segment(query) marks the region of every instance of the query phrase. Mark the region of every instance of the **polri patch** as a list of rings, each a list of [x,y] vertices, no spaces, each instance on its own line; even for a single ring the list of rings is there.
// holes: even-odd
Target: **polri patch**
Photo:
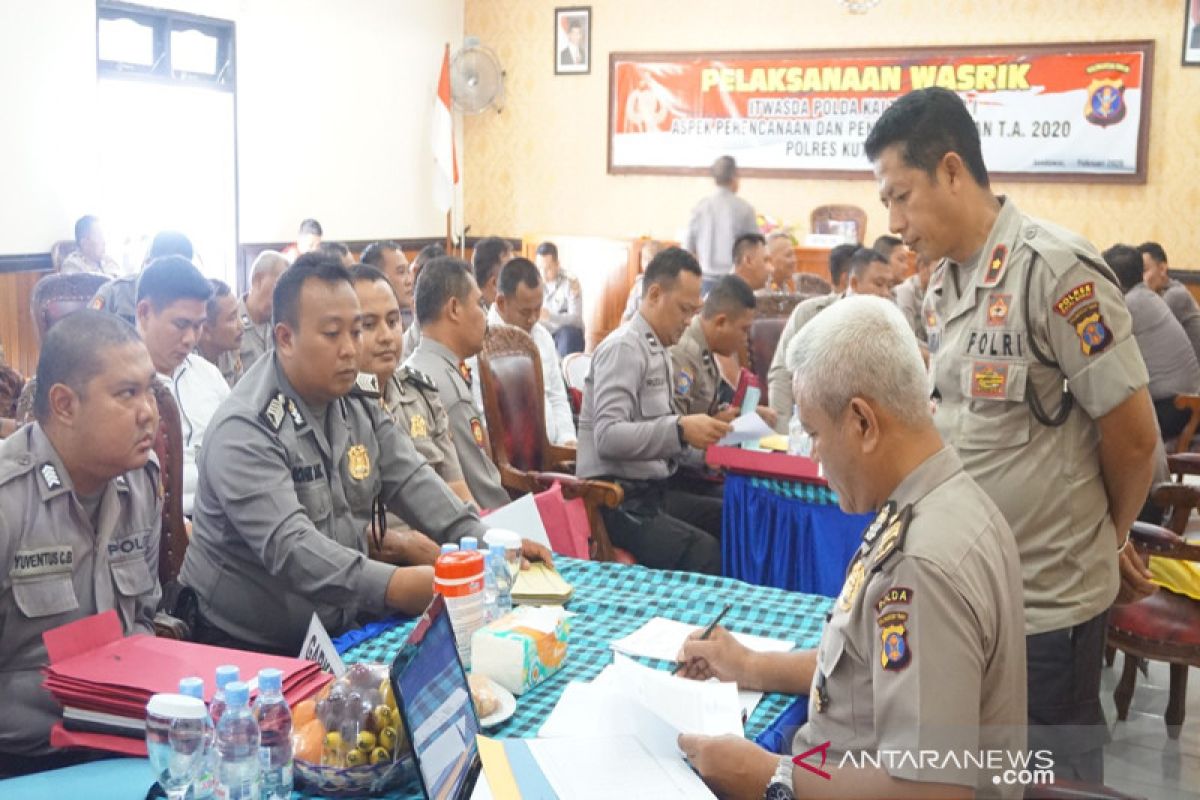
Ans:
[[[687,368],[682,368],[678,370],[675,379],[675,390],[677,395],[686,396],[691,390],[694,380],[692,373]]]
[[[14,556],[10,576],[14,580],[72,571],[73,567],[73,549],[68,545],[53,546],[17,551]]]
[[[470,421],[471,430],[476,443],[480,448],[484,448],[484,433],[482,423],[478,417],[473,417]]]
[[[1005,398],[1008,381],[1008,365],[983,362],[974,362],[972,367],[971,380],[971,397],[976,398],[1001,399]]]
[[[1095,298],[1095,282],[1087,282],[1073,287],[1055,301],[1053,306],[1056,313],[1063,317],[1069,317],[1073,309]]]
[[[907,639],[907,624],[908,614],[904,612],[891,612],[880,617],[877,622],[881,629],[880,635],[882,644],[881,653],[881,666],[887,671],[901,671],[911,663],[912,652]]]
[[[988,297],[987,314],[987,324],[991,326],[996,326],[1004,324],[1010,309],[1012,294],[993,294]]]
[[[458,369],[461,376],[469,388],[472,384],[473,377],[471,368],[467,365],[465,361],[459,361]]]
[[[1081,309],[1070,318],[1070,323],[1074,326],[1076,333],[1080,340],[1081,350],[1085,356],[1092,356],[1104,351],[1113,342],[1113,336],[1111,330],[1104,321],[1100,309],[1099,303],[1091,303]]]

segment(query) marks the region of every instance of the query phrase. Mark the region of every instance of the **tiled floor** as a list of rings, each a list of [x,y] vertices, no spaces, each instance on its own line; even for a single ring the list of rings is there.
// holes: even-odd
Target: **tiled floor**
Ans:
[[[1121,674],[1123,654],[1118,654],[1114,667],[1104,669],[1101,697],[1112,733],[1112,739],[1105,752],[1105,782],[1109,786],[1149,800],[1193,800],[1200,797],[1200,676],[1193,670],[1189,676],[1189,691],[1185,720],[1179,740],[1169,740],[1163,718],[1169,692],[1169,672],[1167,664],[1154,662],[1149,665],[1149,678],[1139,675],[1128,719],[1117,723],[1112,693]]]

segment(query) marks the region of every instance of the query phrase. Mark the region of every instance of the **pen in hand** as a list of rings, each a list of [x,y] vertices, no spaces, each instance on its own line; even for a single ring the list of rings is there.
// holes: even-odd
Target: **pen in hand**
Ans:
[[[698,638],[701,641],[707,640],[711,635],[716,626],[720,623],[732,608],[732,603],[727,603],[714,620],[705,627]],[[674,669],[672,674],[677,675],[685,668],[686,664],[680,664]]]

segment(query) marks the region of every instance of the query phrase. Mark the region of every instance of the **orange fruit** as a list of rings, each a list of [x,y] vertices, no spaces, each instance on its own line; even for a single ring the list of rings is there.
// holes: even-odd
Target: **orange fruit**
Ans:
[[[315,718],[315,710],[316,700],[311,698],[299,702],[291,709],[293,725],[293,729],[297,729],[302,727]]]
[[[301,727],[294,728],[293,741],[294,757],[310,763],[321,764],[326,731],[320,720],[313,718]]]

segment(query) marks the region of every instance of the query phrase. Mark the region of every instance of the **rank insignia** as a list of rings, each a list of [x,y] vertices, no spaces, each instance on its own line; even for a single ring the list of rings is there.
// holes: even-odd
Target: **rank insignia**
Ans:
[[[1075,286],[1055,301],[1053,310],[1063,317],[1068,317],[1073,309],[1081,304],[1091,300],[1095,297],[1095,287],[1093,282],[1089,282]]]
[[[355,384],[358,390],[370,397],[380,397],[380,388],[376,377],[368,373],[358,373]]]
[[[368,451],[364,445],[360,444],[356,444],[349,448],[347,455],[348,472],[353,480],[362,480],[368,477],[370,473],[370,463]]]
[[[1098,303],[1092,303],[1078,311],[1069,321],[1075,328],[1080,341],[1082,353],[1086,356],[1091,356],[1101,352],[1107,348],[1113,339],[1111,331],[1103,320]]]
[[[478,417],[473,417],[470,422],[471,430],[476,443],[480,448],[484,447],[485,438],[482,423]]]
[[[1089,85],[1085,109],[1085,118],[1088,122],[1101,127],[1106,127],[1120,122],[1126,116],[1126,105],[1124,101],[1124,85],[1121,79],[1096,79]]]
[[[38,470],[46,486],[47,490],[53,490],[61,488],[63,485],[55,467],[51,464],[47,463],[41,466]]]
[[[837,604],[838,608],[843,611],[849,612],[853,606],[862,588],[865,574],[865,566],[862,557],[856,557],[840,593]]]
[[[465,361],[459,361],[458,370],[463,379],[469,387],[472,385],[472,380],[473,380],[471,368],[467,365]]]
[[[280,430],[286,412],[285,401],[285,396],[281,393],[276,393],[270,400],[260,413],[260,416],[272,431],[277,432]]]
[[[297,405],[290,397],[287,401],[287,410],[292,419],[295,428],[299,430],[305,427],[306,422]]]
[[[878,623],[881,629],[881,665],[885,670],[894,671],[903,670],[911,661],[911,650],[907,641],[907,613],[901,612],[892,612],[879,618]]]
[[[427,422],[423,415],[415,414],[410,418],[410,436],[413,438],[423,438],[428,436],[428,427]]]
[[[876,613],[882,613],[883,609],[890,605],[901,604],[909,604],[913,595],[913,590],[906,587],[897,586],[886,590],[875,603]]]
[[[675,379],[675,389],[677,395],[684,396],[688,394],[693,384],[693,376],[691,372],[685,368],[681,368],[677,373]]]
[[[894,501],[888,501],[881,509],[875,518],[864,532],[862,538],[863,544],[868,548],[873,544],[875,540],[885,527],[894,514],[896,509]]]
[[[812,696],[813,706],[818,713],[823,713],[827,710],[829,703],[829,697],[826,685],[826,678],[823,672],[818,671],[817,679],[815,683],[815,691]]]
[[[1003,399],[1006,395],[1006,391],[1008,375],[1008,365],[979,362],[975,362],[972,367],[970,396],[977,398]]]
[[[938,323],[937,313],[931,310],[926,315],[925,321],[927,329],[933,329],[937,327]]]
[[[1007,260],[1008,250],[1007,246],[1003,244],[997,244],[993,250],[987,264],[987,269],[982,282],[982,286],[989,287],[997,284],[1002,274]]]
[[[1011,294],[993,294],[989,296],[987,310],[987,325],[1000,325],[1004,323],[1008,315],[1011,302]]]
[[[900,512],[888,526],[881,536],[878,546],[875,551],[871,566],[872,571],[878,571],[889,557],[902,546],[912,515],[912,506],[908,505]]]

